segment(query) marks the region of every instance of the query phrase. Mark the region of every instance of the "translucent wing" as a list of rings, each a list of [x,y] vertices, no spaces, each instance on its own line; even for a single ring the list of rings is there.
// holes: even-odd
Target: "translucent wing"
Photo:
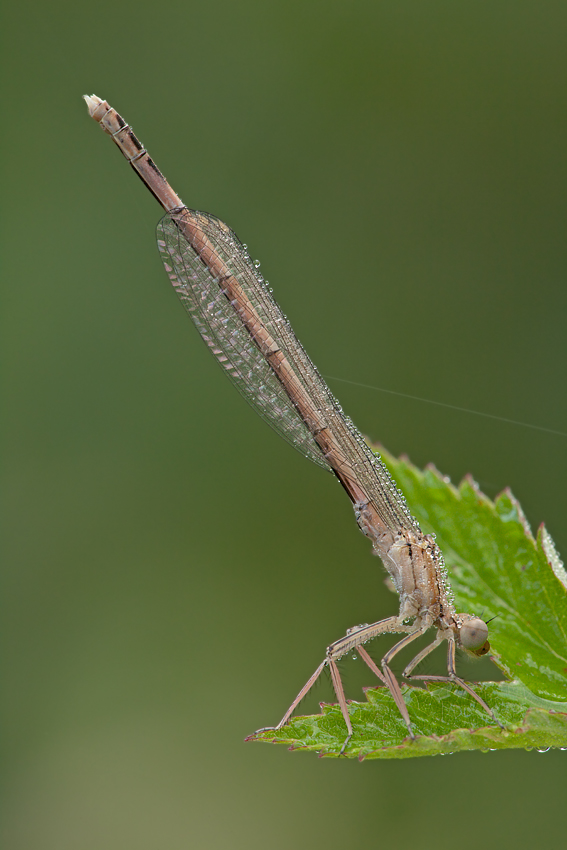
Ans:
[[[368,505],[372,505],[385,525],[395,531],[406,526],[419,529],[400,490],[396,486],[380,458],[373,453],[360,433],[344,412],[301,345],[262,277],[252,263],[245,247],[225,224],[210,214],[183,209],[177,214],[164,216],[158,227],[158,246],[171,281],[204,340],[244,397],[280,435],[317,464],[334,472],[351,493],[349,481],[354,483]],[[333,461],[324,453],[313,436],[324,432],[332,435]],[[266,357],[284,357],[286,377],[279,380],[274,371],[283,367],[270,365]],[[260,349],[267,344],[268,348],[263,354]]]
[[[268,363],[235,313],[220,284],[179,230],[174,220],[167,214],[159,223],[157,229],[157,244],[167,273],[181,301],[194,322],[201,336],[229,377],[248,402],[271,427],[300,452],[323,468],[331,470],[320,449]],[[278,314],[274,316],[269,308],[275,303],[264,280],[255,268],[245,248],[234,233],[222,222],[209,214],[191,211],[191,215],[208,238],[222,261],[240,283],[267,327],[276,338],[280,336],[283,323],[293,334],[285,317],[276,305]]]

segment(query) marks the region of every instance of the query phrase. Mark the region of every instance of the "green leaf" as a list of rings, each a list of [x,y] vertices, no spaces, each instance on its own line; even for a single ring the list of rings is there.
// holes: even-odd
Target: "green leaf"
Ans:
[[[490,624],[491,657],[509,681],[477,684],[475,689],[502,722],[504,729],[494,724],[473,698],[452,684],[431,683],[425,688],[406,686],[402,688],[416,736],[413,742],[387,688],[366,688],[366,703],[351,702],[349,707],[354,733],[343,756],[362,758],[404,758],[472,750],[567,747],[567,576],[550,536],[542,524],[535,539],[518,502],[508,490],[491,502],[468,477],[457,489],[432,466],[421,472],[407,460],[394,458],[380,448],[381,455],[425,532],[435,532],[446,561],[458,611],[495,619]],[[323,705],[321,715],[297,717],[281,729],[255,733],[249,739],[286,744],[292,749],[308,749],[327,756],[338,756],[346,736],[346,726],[338,706]]]

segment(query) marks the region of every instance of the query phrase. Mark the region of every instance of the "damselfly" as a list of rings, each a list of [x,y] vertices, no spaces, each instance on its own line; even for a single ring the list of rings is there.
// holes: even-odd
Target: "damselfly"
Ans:
[[[415,656],[402,673],[405,678],[452,682],[466,690],[498,724],[491,709],[456,672],[457,646],[479,657],[489,650],[487,623],[478,617],[456,611],[442,554],[432,535],[423,533],[382,461],[346,415],[302,347],[246,249],[229,227],[214,216],[187,208],[162,175],[129,126],[108,103],[93,95],[85,97],[90,114],[113,140],[165,210],[157,232],[158,246],[166,271],[180,299],[212,353],[245,398],[273,428],[303,454],[336,476],[352,502],[356,520],[390,575],[400,598],[399,614],[374,623],[356,626],[327,648],[323,660],[287,710],[276,729],[283,726],[324,669],[328,666],[348,733],[340,752],[344,752],[353,730],[337,660],[355,650],[381,682],[387,686],[413,739],[414,732],[401,689],[390,665],[398,653],[433,627],[436,633],[433,642]],[[443,641],[447,641],[447,676],[412,675],[418,664]],[[383,657],[379,668],[363,645],[384,632],[405,635]]]

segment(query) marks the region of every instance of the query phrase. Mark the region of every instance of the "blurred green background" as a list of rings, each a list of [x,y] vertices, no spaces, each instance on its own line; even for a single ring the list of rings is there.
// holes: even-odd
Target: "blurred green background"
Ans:
[[[276,723],[331,641],[356,623],[373,621],[398,610],[340,487],[271,432],[222,376],[168,285],[153,241],[159,208],[88,114],[80,95],[95,92],[125,116],[186,203],[227,220],[250,249],[322,373],[566,432],[565,368],[567,160],[567,7],[564,2],[374,2],[221,0],[152,3],[21,3],[5,8],[3,21],[4,275],[2,343],[5,369],[4,633],[3,846],[16,850],[341,847],[356,845],[453,848],[543,845],[564,837],[567,753],[505,752],[399,762],[351,763],[242,742],[257,727]],[[470,471],[491,497],[508,484],[521,500],[534,528],[544,519],[560,550],[567,551],[565,524],[566,439],[560,436],[345,384],[329,382],[361,430],[420,465],[432,461],[455,481]],[[360,697],[358,667],[344,662],[348,695]],[[309,711],[332,694],[326,682],[304,706]]]

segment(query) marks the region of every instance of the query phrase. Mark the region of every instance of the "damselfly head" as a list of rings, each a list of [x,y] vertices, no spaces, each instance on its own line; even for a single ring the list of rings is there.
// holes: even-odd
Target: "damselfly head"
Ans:
[[[462,648],[475,656],[479,657],[486,654],[490,650],[490,645],[488,641],[488,626],[481,618],[464,615],[459,615],[462,621],[461,627],[459,631],[459,641]]]

